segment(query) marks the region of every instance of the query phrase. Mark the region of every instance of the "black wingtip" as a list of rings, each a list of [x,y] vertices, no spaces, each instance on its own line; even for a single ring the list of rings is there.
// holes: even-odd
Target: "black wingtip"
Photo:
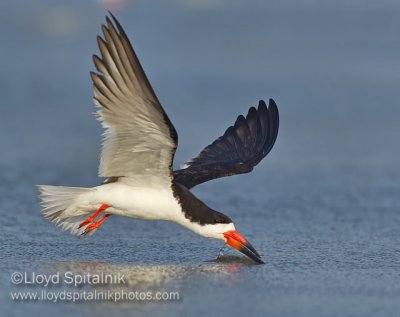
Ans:
[[[98,74],[93,71],[89,71],[91,72],[89,73],[91,78],[92,78],[92,81],[94,81],[93,77],[94,79],[97,75]]]
[[[114,16],[113,13],[109,10],[107,10],[108,15],[110,15],[114,20]],[[106,16],[106,20],[108,17],[109,16]]]
[[[105,37],[107,35],[105,34],[109,32],[108,27],[104,24],[102,24],[101,27],[102,32]]]
[[[99,46],[100,46],[100,43],[105,44],[104,40],[103,39],[100,35],[97,35],[96,38],[96,40]]]
[[[124,34],[125,33],[121,25],[115,16],[109,11],[108,12],[117,28],[120,33],[120,34]]]
[[[257,109],[253,106],[251,107],[250,107],[246,116],[246,119],[247,121],[258,120],[257,118],[258,114]]]
[[[109,10],[107,10],[108,15],[105,15],[106,24],[114,26],[115,23],[116,26],[118,23],[118,22],[113,13]],[[111,21],[112,18],[113,21]],[[114,23],[112,22],[114,21]],[[111,16],[111,19],[110,18]]]
[[[268,108],[264,100],[260,100],[258,104],[258,105],[257,109],[259,113],[266,113],[268,112]]]
[[[272,107],[277,108],[277,105],[275,101],[271,98],[269,100],[269,108]]]
[[[235,128],[239,128],[239,126],[246,124],[246,120],[244,116],[243,115],[239,115],[236,120],[234,124],[234,125]]]
[[[259,100],[258,108],[259,107],[265,107],[269,109],[271,107],[277,108],[277,105],[275,101],[271,98],[270,97],[268,104],[268,108],[265,101],[261,99],[262,100]]]
[[[273,99],[269,99],[269,104],[268,109],[271,114],[273,120],[277,121],[277,125],[279,121],[279,113],[277,105]]]
[[[108,17],[110,16],[106,16],[105,19],[106,19],[106,23],[109,25],[113,25],[113,24],[110,18]]]

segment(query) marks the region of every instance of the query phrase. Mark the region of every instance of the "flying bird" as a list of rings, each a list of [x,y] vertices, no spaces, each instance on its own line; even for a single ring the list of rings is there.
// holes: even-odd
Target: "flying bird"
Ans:
[[[178,135],[168,116],[161,105],[146,76],[123,28],[111,13],[111,19],[107,16],[102,28],[103,36],[96,37],[101,56],[93,55],[96,72],[91,72],[94,94],[94,101],[98,108],[96,115],[105,129],[98,176],[107,178],[101,185],[91,188],[38,185],[43,215],[62,229],[69,231],[75,235],[93,234],[110,215],[116,215],[149,220],[162,220],[174,222],[204,237],[224,240],[227,244],[243,253],[258,263],[264,263],[256,250],[235,228],[234,224],[229,217],[209,207],[189,190],[199,184],[222,177],[250,172],[271,150],[277,137],[279,122],[278,108],[271,98],[268,107],[262,99],[256,108],[251,106],[246,117],[239,115],[234,125],[228,128],[224,134],[202,150],[199,155],[190,161],[181,169],[173,171],[173,161],[178,142]]]

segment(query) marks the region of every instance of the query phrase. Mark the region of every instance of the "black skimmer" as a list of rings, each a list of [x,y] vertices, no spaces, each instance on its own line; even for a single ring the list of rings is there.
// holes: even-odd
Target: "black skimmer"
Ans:
[[[117,215],[140,219],[172,221],[204,237],[224,240],[229,245],[243,253],[258,263],[263,263],[257,251],[242,235],[237,232],[231,218],[210,208],[191,193],[190,189],[199,184],[216,178],[249,172],[269,153],[275,142],[278,133],[279,117],[277,106],[270,98],[268,108],[264,101],[260,101],[257,109],[251,106],[246,117],[240,115],[234,124],[227,129],[225,133],[202,151],[183,168],[179,170],[172,169],[174,155],[178,144],[178,134],[155,94],[120,23],[111,15],[113,22],[106,16],[106,22],[102,27],[103,37],[97,37],[101,57],[94,55],[93,59],[97,72],[91,72],[94,92],[94,102],[99,108],[97,115],[105,130],[98,176],[107,178],[101,185],[91,188],[52,186],[42,185],[38,187],[44,216],[64,230],[68,230],[74,235],[85,235],[98,229],[110,215]]]

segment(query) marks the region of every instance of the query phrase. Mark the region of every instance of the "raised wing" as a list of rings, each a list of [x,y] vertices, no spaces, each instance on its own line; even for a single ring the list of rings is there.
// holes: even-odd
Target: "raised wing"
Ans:
[[[271,150],[276,140],[279,126],[279,115],[277,107],[274,101],[270,98],[268,109],[264,101],[260,101],[257,110],[254,106],[250,108],[246,117],[240,115],[233,126],[229,127],[223,135],[211,144],[206,147],[198,156],[187,163],[185,168],[180,170],[174,171],[174,180],[179,183],[189,188],[193,187],[204,182],[221,177],[250,172]]]
[[[171,167],[177,144],[177,134],[174,127],[165,113],[154,92],[125,33],[118,21],[112,16],[114,23],[106,16],[106,24],[102,26],[103,38],[98,35],[97,39],[101,57],[94,55],[93,60],[98,73],[92,72],[91,77],[93,82],[94,96],[94,101],[100,108],[97,114],[105,130],[99,170],[99,175],[106,177],[135,176],[146,175],[171,178]]]

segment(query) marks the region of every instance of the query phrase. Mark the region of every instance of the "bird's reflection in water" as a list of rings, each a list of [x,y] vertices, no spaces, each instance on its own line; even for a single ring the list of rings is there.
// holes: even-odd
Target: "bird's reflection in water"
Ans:
[[[136,290],[155,291],[174,290],[178,291],[183,287],[192,285],[197,278],[204,278],[213,281],[225,282],[230,285],[236,283],[240,278],[240,273],[242,269],[254,263],[249,259],[241,257],[224,256],[199,264],[163,264],[159,265],[135,264],[120,264],[86,261],[78,262],[80,261],[57,262],[46,263],[43,268],[49,272],[58,271],[62,276],[66,272],[71,272],[73,276],[96,275],[109,275],[114,276],[123,275],[123,282],[114,282],[102,284],[96,283],[83,283],[82,287],[99,289],[124,290],[128,290],[133,288]]]

